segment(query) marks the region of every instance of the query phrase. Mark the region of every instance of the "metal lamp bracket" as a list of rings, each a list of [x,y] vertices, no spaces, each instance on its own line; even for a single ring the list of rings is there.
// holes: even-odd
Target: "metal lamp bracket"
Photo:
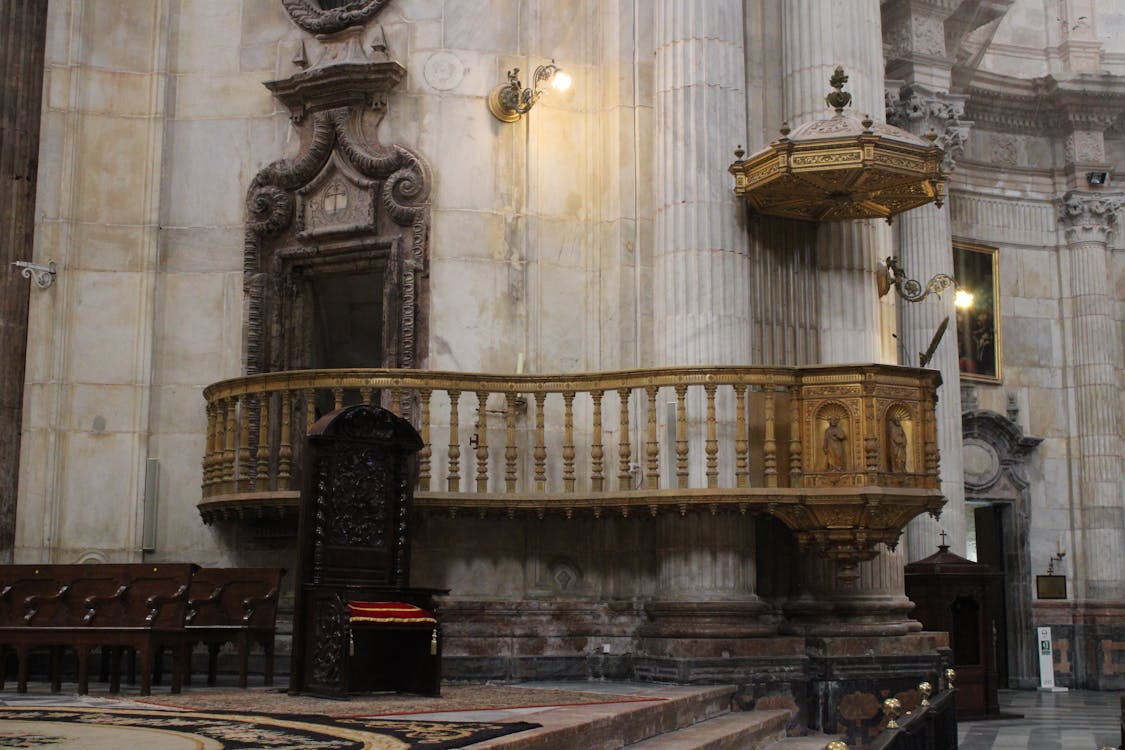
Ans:
[[[25,278],[32,279],[37,287],[41,289],[49,288],[54,283],[57,274],[56,263],[52,260],[46,265],[34,263],[26,261],[14,261],[11,265],[21,268],[21,275]]]

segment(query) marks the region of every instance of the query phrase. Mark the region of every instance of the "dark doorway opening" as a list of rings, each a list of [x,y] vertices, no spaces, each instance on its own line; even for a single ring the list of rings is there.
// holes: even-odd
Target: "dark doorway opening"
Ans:
[[[1003,590],[1009,592],[1018,585],[1012,575],[1005,543],[1005,527],[1010,524],[1011,506],[1006,503],[989,503],[971,507],[974,522],[976,549],[975,561],[989,566],[1003,574]],[[1000,686],[1009,686],[1008,640],[1007,635],[1007,594],[1001,600],[995,603],[992,622],[985,624],[986,634],[993,642],[993,653],[996,660],[995,669]]]

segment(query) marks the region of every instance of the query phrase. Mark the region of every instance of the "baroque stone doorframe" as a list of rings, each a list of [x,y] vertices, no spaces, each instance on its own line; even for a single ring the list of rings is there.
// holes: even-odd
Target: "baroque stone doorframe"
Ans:
[[[1003,506],[1007,512],[1001,514],[1005,565],[1005,599],[1009,687],[1028,689],[1037,686],[1037,663],[1032,636],[1030,543],[1029,536],[1031,506],[1026,464],[1032,451],[1042,442],[1042,438],[1027,436],[1012,418],[992,411],[970,408],[962,412],[963,464],[966,501],[986,502]],[[975,407],[975,398],[965,398],[966,406]]]

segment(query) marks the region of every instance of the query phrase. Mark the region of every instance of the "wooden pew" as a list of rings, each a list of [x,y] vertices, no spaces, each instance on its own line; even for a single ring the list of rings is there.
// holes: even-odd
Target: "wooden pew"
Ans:
[[[59,667],[62,649],[71,648],[76,654],[78,693],[88,693],[88,660],[94,647],[113,654],[116,662],[124,649],[136,649],[141,660],[141,695],[150,695],[154,661],[158,650],[168,647],[176,653],[171,691],[180,692],[186,661],[186,645],[183,634],[188,595],[192,574],[199,566],[179,563],[147,564],[43,565],[0,565],[0,646],[15,650],[19,665],[17,690],[26,693],[28,652],[38,647],[52,650],[52,690],[60,689]],[[110,691],[119,691],[120,669],[116,663]]]
[[[274,667],[274,646],[280,582],[285,570],[280,568],[203,568],[194,573],[189,597],[184,636],[186,643],[188,665],[185,678],[190,679],[190,653],[195,644],[202,643],[208,647],[208,685],[215,685],[218,652],[225,643],[235,644],[239,659],[239,685],[244,688],[248,685],[248,662],[250,649],[255,642],[262,648],[265,656],[264,685],[273,685]]]

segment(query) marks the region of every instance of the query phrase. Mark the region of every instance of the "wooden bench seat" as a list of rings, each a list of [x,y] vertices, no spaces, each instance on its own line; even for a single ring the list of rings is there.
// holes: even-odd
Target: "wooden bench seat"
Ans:
[[[274,669],[274,645],[280,582],[285,570],[280,568],[202,568],[194,574],[189,595],[184,637],[187,645],[189,663],[184,678],[190,680],[190,651],[198,643],[208,647],[208,685],[215,685],[218,653],[223,644],[232,643],[236,648],[239,661],[239,686],[247,688],[249,652],[255,643],[264,651],[264,685],[273,685]]]
[[[79,694],[88,693],[88,664],[91,651],[98,647],[115,660],[111,691],[120,689],[120,656],[125,649],[136,649],[141,665],[141,695],[150,695],[154,662],[158,649],[171,648],[175,654],[171,691],[179,693],[186,664],[184,625],[191,579],[198,566],[180,563],[144,564],[50,565],[0,565],[0,649],[13,649],[18,661],[18,692],[26,692],[28,652],[46,647],[51,653],[51,689],[59,690],[61,657],[64,648],[75,651]]]

